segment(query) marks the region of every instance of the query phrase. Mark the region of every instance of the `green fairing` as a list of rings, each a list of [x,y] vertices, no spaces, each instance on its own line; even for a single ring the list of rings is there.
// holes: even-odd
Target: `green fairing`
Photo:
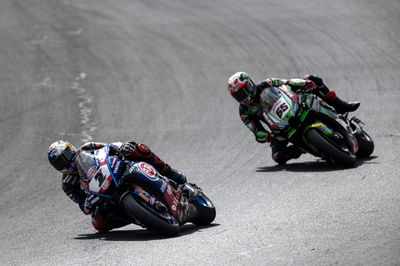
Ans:
[[[297,132],[297,129],[293,128],[291,128],[288,133],[288,138],[290,139],[293,135],[294,134]]]
[[[287,112],[285,112],[285,115],[281,117],[276,116],[272,111],[266,113],[273,119],[276,124],[282,125],[282,128],[288,125],[289,123],[289,119],[294,116],[295,116],[296,109],[293,108],[293,103],[289,96],[284,93],[282,93],[282,98],[286,104],[287,108],[288,106]],[[290,89],[290,87],[286,86],[286,88]]]
[[[249,115],[258,115],[259,113],[262,109],[263,108],[259,105],[256,105],[249,107],[249,109],[245,111],[244,110],[244,114]]]
[[[332,136],[333,134],[332,130],[326,126],[326,125],[319,121],[314,121],[316,122],[305,127],[303,131],[303,135],[305,135],[306,131],[307,131],[311,128],[315,128],[322,132],[326,135],[328,136]]]
[[[277,120],[282,120],[271,113],[268,113],[269,116]]]
[[[314,98],[318,97],[311,94],[307,94],[306,97],[305,102],[308,108],[309,107],[311,109],[324,114],[334,119],[338,118],[337,117],[330,109],[323,106],[319,104],[319,101]]]
[[[327,108],[326,108],[322,106],[321,105],[320,112],[334,119],[338,118],[337,117],[332,111]]]
[[[305,104],[306,102],[307,107],[311,108],[312,104],[313,100],[312,102],[313,98],[313,95],[309,94],[307,95],[305,96],[307,96],[306,99]]]
[[[292,105],[293,105],[290,99],[289,100],[285,94],[285,98],[284,96],[283,98],[287,104],[289,106],[290,106],[289,110],[292,110]],[[289,118],[293,116],[293,113],[289,111],[285,117],[283,118],[285,119],[281,119],[288,123]]]
[[[302,122],[304,121],[307,116],[309,112],[309,110],[307,110],[301,114],[300,119]]]

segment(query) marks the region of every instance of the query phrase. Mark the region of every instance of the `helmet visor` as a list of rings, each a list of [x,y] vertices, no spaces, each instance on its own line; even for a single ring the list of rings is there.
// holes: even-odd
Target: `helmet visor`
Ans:
[[[53,165],[55,169],[60,171],[64,169],[73,158],[75,154],[75,152],[69,147],[67,147],[60,156],[59,156],[53,161],[52,165]]]

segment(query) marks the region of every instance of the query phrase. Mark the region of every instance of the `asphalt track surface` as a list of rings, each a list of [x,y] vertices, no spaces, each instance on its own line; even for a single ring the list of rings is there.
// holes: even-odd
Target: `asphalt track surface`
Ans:
[[[400,95],[400,1],[351,0],[323,1],[318,0],[274,1],[249,0],[244,1],[224,0],[181,1],[81,0],[68,1],[34,0],[1,0],[0,5],[0,206],[0,265],[333,265],[400,265],[400,147],[399,105]],[[201,186],[217,206],[217,218],[211,226],[199,228],[189,225],[184,227],[179,237],[165,239],[133,225],[105,234],[96,234],[88,218],[60,190],[60,176],[47,162],[46,154],[49,144],[60,138],[69,140],[77,146],[92,140],[107,142],[133,140],[146,143],[171,165],[184,171],[190,179]],[[343,170],[333,168],[307,154],[281,169],[271,160],[269,146],[258,144],[239,118],[237,105],[227,92],[226,81],[231,74],[241,70],[248,71],[257,81],[269,77],[300,77],[308,73],[318,73],[342,98],[363,102],[356,115],[366,123],[365,128],[375,140],[376,150],[370,159],[359,162],[356,168]]]

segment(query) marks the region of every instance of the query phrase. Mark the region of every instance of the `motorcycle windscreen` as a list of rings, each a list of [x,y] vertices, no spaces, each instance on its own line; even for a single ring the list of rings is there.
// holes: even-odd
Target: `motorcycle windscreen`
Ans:
[[[99,167],[99,162],[95,155],[89,152],[85,151],[81,151],[77,156],[75,160],[79,173],[80,176],[86,181],[90,181],[97,171]]]
[[[84,184],[85,188],[93,192],[99,193],[103,193],[109,186],[112,181],[112,176],[107,164],[106,153],[103,149],[92,151],[81,151],[78,155],[76,159],[78,169],[82,178],[83,176]]]
[[[288,125],[289,125],[289,119],[296,115],[296,111],[298,108],[298,106],[289,96],[282,92],[279,88],[272,87],[263,91],[260,95],[260,101],[264,111],[277,127],[282,129]]]
[[[276,87],[271,87],[263,90],[260,95],[260,102],[262,107],[265,112],[270,112],[272,108],[281,97],[282,94],[280,90]]]

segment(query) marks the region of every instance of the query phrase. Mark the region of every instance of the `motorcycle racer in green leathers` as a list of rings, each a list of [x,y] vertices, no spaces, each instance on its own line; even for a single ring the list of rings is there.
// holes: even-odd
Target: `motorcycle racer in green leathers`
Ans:
[[[272,157],[274,161],[281,165],[285,164],[290,159],[298,158],[304,151],[295,145],[288,145],[288,140],[279,140],[272,135],[270,130],[266,129],[261,122],[265,123],[269,128],[273,127],[272,121],[267,121],[263,115],[263,109],[260,102],[260,96],[261,92],[272,87],[278,87],[282,85],[289,85],[293,92],[300,90],[304,90],[311,92],[319,97],[335,109],[336,112],[341,114],[354,111],[359,107],[360,102],[347,102],[338,98],[334,90],[330,89],[324,84],[322,79],[315,75],[306,75],[303,80],[298,78],[290,79],[268,78],[256,84],[246,72],[237,72],[228,79],[228,89],[231,95],[240,103],[239,110],[240,117],[243,122],[255,136],[257,142],[261,143],[270,142],[272,150]]]

